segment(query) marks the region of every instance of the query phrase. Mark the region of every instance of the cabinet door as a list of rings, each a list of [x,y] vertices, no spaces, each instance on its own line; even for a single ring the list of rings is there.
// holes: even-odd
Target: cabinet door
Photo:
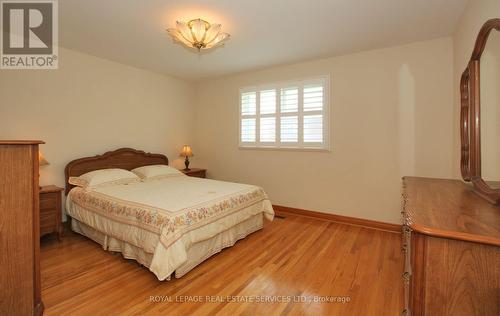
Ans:
[[[2,252],[0,259],[0,279],[2,283],[0,287],[0,315],[34,315],[34,288],[36,282],[34,272],[35,250],[34,235],[34,225],[38,223],[33,216],[35,205],[38,201],[38,197],[34,198],[34,192],[38,190],[37,181],[35,188],[34,174],[38,174],[38,170],[34,170],[38,163],[33,161],[35,156],[34,147],[38,156],[37,146],[27,145],[0,145],[0,248]]]
[[[500,285],[500,247],[486,244],[442,238],[432,237],[428,239],[427,248],[426,281],[426,300],[425,315],[481,316],[486,315],[500,315],[499,293]]]

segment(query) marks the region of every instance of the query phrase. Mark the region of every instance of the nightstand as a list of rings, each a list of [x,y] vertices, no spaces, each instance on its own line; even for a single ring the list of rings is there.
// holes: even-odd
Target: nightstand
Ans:
[[[206,169],[196,168],[191,168],[188,170],[179,170],[188,176],[201,178],[206,178]]]
[[[62,223],[61,216],[62,210],[61,199],[62,191],[65,189],[53,185],[49,185],[40,187],[40,236],[51,233],[56,233],[59,240],[62,238]]]

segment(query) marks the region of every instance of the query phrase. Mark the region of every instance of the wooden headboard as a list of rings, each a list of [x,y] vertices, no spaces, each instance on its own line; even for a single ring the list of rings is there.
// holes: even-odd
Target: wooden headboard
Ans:
[[[142,151],[129,148],[121,148],[116,150],[107,152],[103,154],[92,157],[86,157],[77,159],[70,162],[66,165],[65,172],[66,190],[65,192],[67,195],[74,186],[68,183],[69,177],[81,175],[88,172],[100,169],[113,168],[119,168],[129,170],[143,166],[161,164],[168,165],[168,159],[165,155],[148,153]]]

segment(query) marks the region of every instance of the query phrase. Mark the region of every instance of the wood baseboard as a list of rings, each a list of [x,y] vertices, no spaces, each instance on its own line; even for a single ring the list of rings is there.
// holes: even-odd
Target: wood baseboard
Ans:
[[[364,227],[374,229],[381,230],[398,233],[401,233],[402,226],[401,225],[364,219],[333,214],[300,209],[277,205],[273,205],[276,215],[281,216],[285,216],[288,214],[290,214],[308,217],[334,222]]]

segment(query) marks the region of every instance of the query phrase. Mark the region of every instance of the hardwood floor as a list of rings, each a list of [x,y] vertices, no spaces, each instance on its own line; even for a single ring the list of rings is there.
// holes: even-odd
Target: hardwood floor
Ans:
[[[402,257],[400,249],[400,234],[341,224],[288,214],[286,219],[276,218],[274,222],[266,224],[265,228],[236,243],[234,247],[223,250],[181,278],[171,281],[159,282],[153,274],[133,261],[124,259],[120,255],[105,251],[97,244],[82,236],[69,232],[60,244],[55,237],[42,238],[41,253],[42,298],[45,305],[45,315],[153,315],[158,314],[181,315],[400,315],[402,303]],[[315,296],[349,298],[350,302],[294,302],[294,296],[311,299]],[[282,302],[250,302],[250,300],[278,299],[272,296],[282,296]],[[233,302],[223,301],[228,295],[248,301]],[[202,302],[187,301],[189,296],[201,296]],[[218,302],[206,302],[206,295]],[[156,299],[164,302],[151,302],[152,295]]]

